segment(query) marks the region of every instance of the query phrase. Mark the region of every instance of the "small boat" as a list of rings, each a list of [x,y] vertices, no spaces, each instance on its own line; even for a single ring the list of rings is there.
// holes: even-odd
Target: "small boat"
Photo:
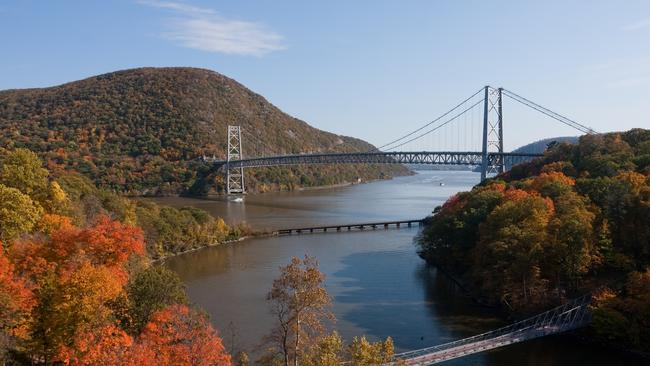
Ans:
[[[440,181],[439,186],[445,186],[445,183],[441,182]]]
[[[236,197],[238,198],[235,198],[230,201],[235,202],[236,202],[240,203],[244,201],[245,200],[241,197]]]

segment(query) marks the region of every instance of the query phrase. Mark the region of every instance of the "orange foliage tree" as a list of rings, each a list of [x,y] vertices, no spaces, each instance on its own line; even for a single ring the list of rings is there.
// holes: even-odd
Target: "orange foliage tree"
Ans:
[[[63,349],[59,357],[65,363],[72,365],[93,365],[116,366],[129,365],[130,362],[133,340],[127,333],[114,325],[108,325],[98,329],[77,334],[74,349],[67,347]]]
[[[30,312],[35,303],[35,300],[32,293],[24,280],[18,277],[14,272],[14,266],[5,255],[0,241],[0,361],[2,360],[1,349],[5,348],[16,339],[22,339],[26,337],[28,332],[28,324]]]
[[[144,252],[144,245],[141,230],[101,217],[94,226],[82,229],[74,226],[67,220],[61,220],[52,215],[48,223],[50,236],[36,236],[17,242],[12,253],[13,260],[19,273],[33,284],[38,303],[33,312],[28,350],[34,356],[45,361],[60,359],[62,350],[68,347],[74,347],[75,335],[104,324],[111,319],[112,312],[111,304],[124,293],[124,287],[128,280],[128,273],[125,266],[130,256],[141,256]]]
[[[150,321],[145,327],[133,352],[133,363],[140,365],[168,365],[219,366],[231,364],[231,357],[225,350],[221,339],[203,315],[183,305],[172,305],[153,314]]]

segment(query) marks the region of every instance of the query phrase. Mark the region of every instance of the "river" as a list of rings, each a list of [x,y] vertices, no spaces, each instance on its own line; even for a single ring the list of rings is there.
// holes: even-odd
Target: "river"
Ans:
[[[373,231],[311,234],[253,239],[234,244],[207,248],[168,259],[166,265],[177,273],[185,283],[191,301],[206,310],[224,339],[226,346],[249,351],[259,346],[260,341],[273,325],[265,298],[279,267],[286,264],[292,256],[315,255],[327,277],[326,288],[334,299],[333,311],[339,321],[334,325],[346,340],[363,333],[374,340],[389,336],[393,338],[398,351],[425,347],[473,335],[503,325],[503,321],[491,310],[474,304],[442,274],[427,266],[416,254],[413,239],[419,231],[416,227]],[[413,176],[345,187],[247,196],[242,204],[221,199],[207,200],[174,197],[156,198],[156,202],[173,206],[196,206],[224,218],[230,223],[245,221],[255,229],[273,229],[303,226],[420,218],[430,214],[433,208],[458,191],[467,190],[479,181],[478,173],[460,171],[423,171]],[[565,336],[553,336],[447,362],[446,365],[633,365],[636,361],[624,359],[622,355],[596,347],[581,344]]]

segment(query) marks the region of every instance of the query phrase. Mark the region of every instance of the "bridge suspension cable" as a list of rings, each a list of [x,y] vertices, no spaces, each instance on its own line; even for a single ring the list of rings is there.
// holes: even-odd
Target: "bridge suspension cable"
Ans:
[[[406,141],[404,141],[399,144],[386,149],[384,150],[393,150],[400,147],[405,145],[411,142],[419,139],[445,126],[455,120],[483,102],[482,98],[470,106],[455,115],[451,118],[429,130],[414,137]],[[421,130],[422,128],[418,129]]]
[[[262,139],[254,135],[254,134],[243,128],[242,127],[242,132],[243,132],[252,139],[254,140],[254,143],[267,149],[268,153],[275,153],[275,149]],[[262,152],[260,151],[260,153],[264,153]]]
[[[481,88],[473,94],[454,107],[449,110],[438,117],[415,130],[399,138],[389,142],[372,150],[368,151],[369,152],[379,151],[387,147],[403,140],[421,131],[431,125],[439,121],[456,110],[476,96],[482,92],[484,88]],[[393,149],[397,147],[392,147],[387,150]],[[408,142],[415,140],[416,139],[412,139]],[[398,146],[405,145],[403,144]],[[425,135],[421,135],[421,137]]]
[[[597,132],[591,128],[566,117],[555,112],[519,95],[511,91],[506,89],[502,89],[502,93],[509,98],[518,102],[552,118],[564,124],[582,132],[588,134],[596,134]]]

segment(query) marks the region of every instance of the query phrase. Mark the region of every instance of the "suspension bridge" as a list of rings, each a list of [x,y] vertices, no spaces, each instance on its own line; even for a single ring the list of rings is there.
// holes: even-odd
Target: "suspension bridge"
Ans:
[[[244,169],[249,168],[273,166],[313,164],[416,164],[476,166],[480,168],[482,181],[488,176],[502,173],[514,165],[537,158],[544,154],[504,152],[503,105],[504,96],[584,134],[595,134],[594,130],[506,89],[485,86],[440,116],[418,128],[396,139],[369,151],[345,152],[285,154],[244,158],[242,151],[242,130],[240,126],[228,126],[227,156],[225,160],[202,158],[216,168],[225,170],[228,194],[245,194]],[[259,146],[267,146],[269,151],[274,151],[272,146],[268,147],[262,136],[256,136],[255,132],[244,131],[252,143]]]
[[[419,366],[430,365],[498,348],[533,339],[576,329],[587,325],[592,320],[588,307],[591,301],[591,295],[585,295],[557,307],[529,318],[498,329],[474,336],[435,346],[401,353],[394,356],[394,360],[386,365],[394,365]]]
[[[430,122],[390,142],[369,151],[342,153],[338,152],[322,153],[288,154],[244,158],[242,152],[242,130],[240,126],[228,126],[227,160],[205,159],[216,168],[225,170],[228,195],[245,193],[244,168],[309,164],[413,164],[464,165],[480,167],[482,181],[489,175],[502,173],[514,165],[537,158],[543,154],[504,151],[503,124],[503,97],[506,97],[576,130],[583,134],[596,134],[594,130],[506,89],[485,86],[449,110]],[[478,335],[430,347],[397,354],[386,366],[403,365],[416,366],[429,365],[533,339],[576,329],[587,325],[591,320],[588,306],[591,300],[591,295],[585,295],[557,307],[516,323]],[[367,224],[288,229],[281,234],[335,230],[340,231],[344,227],[361,229],[365,226],[375,228],[381,226],[385,228],[392,223],[398,226],[403,222],[384,222]],[[245,131],[255,144],[265,145],[264,140],[250,132]],[[476,117],[482,121],[480,129],[474,121]],[[431,149],[430,146],[447,147],[443,149]],[[405,221],[408,226],[413,222]]]

